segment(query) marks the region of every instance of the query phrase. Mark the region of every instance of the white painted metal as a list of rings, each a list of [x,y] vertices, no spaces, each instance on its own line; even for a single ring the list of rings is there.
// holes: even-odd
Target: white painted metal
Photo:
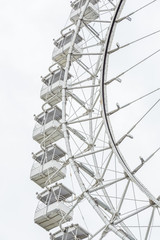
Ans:
[[[60,221],[64,215],[68,213],[70,209],[70,208],[66,206],[63,202],[56,202],[48,206],[46,205],[44,206],[43,204],[42,208],[40,207],[37,208],[34,218],[35,223],[36,223],[43,228],[48,231],[58,226]],[[73,213],[70,213],[66,219],[63,221],[66,222],[72,220]]]
[[[101,100],[103,104],[103,116],[105,120],[105,124],[107,133],[114,152],[117,157],[121,163],[125,171],[130,178],[141,190],[143,192],[147,195],[147,197],[160,207],[160,203],[137,178],[132,174],[131,170],[128,165],[125,159],[117,145],[117,143],[114,136],[110,119],[109,118],[107,115],[108,111],[107,102],[107,90],[105,86],[104,85],[104,79],[107,79],[108,69],[108,63],[109,55],[108,53],[110,50],[113,39],[113,38],[117,24],[117,21],[116,21],[119,17],[126,1],[127,0],[121,0],[119,3],[115,16],[115,17],[112,21],[109,31],[108,35],[109,35],[106,42],[106,51],[104,55],[103,70],[102,68],[103,74],[102,72],[101,92]],[[128,134],[128,133],[127,133],[124,138],[129,135]]]
[[[50,86],[46,86],[45,83],[42,87],[41,92],[41,99],[42,99],[52,106],[54,106],[60,102],[62,101],[62,90],[63,82],[64,81],[60,80],[56,82]],[[67,97],[71,96],[70,95],[68,91],[67,93]]]
[[[95,20],[99,17],[99,13],[98,4],[97,4],[99,0],[98,1],[96,0],[92,0],[88,5],[85,11],[84,15],[84,19],[89,21],[86,22],[89,23]],[[74,1],[71,5],[72,9],[73,8],[70,15],[70,20],[75,23],[77,22],[81,13],[84,10],[85,6],[85,2],[87,1],[81,0],[78,0]]]
[[[39,143],[43,143],[46,147],[47,146],[50,144],[55,142],[63,137],[63,133],[61,129],[60,130],[61,126],[60,120],[61,118],[61,110],[57,107],[53,107],[55,108],[47,111],[49,112],[45,113],[42,113],[35,118],[35,119],[37,122],[35,125],[33,132],[33,139]]]
[[[62,166],[63,165],[58,162],[54,160],[52,160],[48,162],[43,164],[40,164],[36,162],[33,165],[31,171],[31,177],[30,175],[31,180],[38,184],[42,188],[50,184],[58,181],[64,178],[65,178],[66,174],[66,169],[65,167],[61,169]],[[48,182],[47,183],[48,178],[50,178]],[[58,172],[58,173],[55,172],[59,171]]]
[[[56,184],[52,186],[49,188],[48,188],[39,194],[38,193],[37,197],[41,202],[50,204],[54,202],[63,200],[68,198],[72,196],[73,194],[73,192],[68,188],[62,184],[60,183],[61,184],[56,183]]]
[[[39,163],[42,164],[47,162],[51,160],[57,160],[57,161],[61,158],[63,158],[66,154],[66,152],[56,144],[52,145],[49,145],[49,146],[45,148],[45,151],[43,150],[40,151],[35,154],[33,154],[33,159]]]
[[[126,236],[127,236],[129,240],[135,240],[135,238],[134,238],[128,234],[124,231],[122,230],[118,230],[121,232]]]
[[[70,163],[73,169],[73,171],[81,188],[82,192],[84,192],[84,196],[92,206],[97,213],[105,224],[107,225],[109,229],[113,231],[115,234],[123,239],[129,239],[124,234],[118,231],[117,230],[115,226],[111,225],[103,213],[100,209],[96,204],[94,200],[92,199],[90,195],[86,190],[81,177],[79,174],[79,173],[74,161],[73,162],[72,152],[69,140],[69,137],[66,125],[66,90],[65,92],[67,81],[67,76],[69,71],[71,58],[71,54],[73,50],[77,34],[78,34],[80,27],[81,23],[81,19],[83,18],[85,11],[90,1],[88,0],[85,5],[84,9],[85,10],[81,12],[80,17],[77,23],[77,27],[75,31],[74,36],[72,40],[67,58],[66,70],[65,73],[63,89],[62,108],[63,109],[62,113],[62,117],[63,123],[62,125],[65,139],[67,150],[68,155],[70,159]]]
[[[54,71],[46,77],[43,78],[43,80],[44,84],[42,86],[40,95],[41,99],[42,99],[49,104],[49,105],[54,106],[60,102],[62,101],[62,89],[64,77],[64,74],[65,70],[63,69],[59,69]],[[67,97],[70,96],[71,92],[67,91]],[[68,78],[69,80],[71,77],[71,75],[69,75]],[[68,84],[69,86],[69,83]]]
[[[92,207],[95,214],[95,220],[100,219],[103,224],[96,229],[92,228],[92,233],[89,239],[116,239],[143,240],[142,237],[137,238],[137,228],[141,234],[139,218],[140,213],[145,215],[152,205],[158,208],[160,203],[138,180],[135,175],[143,166],[146,161],[142,159],[142,163],[131,170],[128,166],[119,150],[119,146],[126,137],[132,137],[127,133],[119,141],[115,141],[109,117],[129,104],[121,107],[117,104],[117,109],[108,111],[107,104],[107,87],[115,80],[120,82],[120,78],[112,79],[107,82],[107,72],[109,55],[119,51],[122,47],[117,43],[117,48],[111,49],[111,45],[114,35],[116,25],[126,19],[130,20],[129,16],[119,18],[124,5],[127,0],[110,1],[106,0],[102,1],[96,0],[76,0],[71,4],[72,8],[70,19],[74,24],[70,24],[61,31],[62,36],[54,42],[56,47],[53,51],[52,58],[55,63],[64,68],[63,76],[55,80],[54,77],[59,70],[51,71],[52,65],[50,69],[50,74],[43,78],[44,85],[41,90],[41,97],[51,108],[46,111],[43,106],[43,113],[36,117],[37,125],[34,130],[33,137],[37,142],[41,144],[42,151],[33,156],[38,163],[36,168],[33,167],[31,173],[31,179],[42,187],[46,186],[61,179],[66,176],[66,165],[70,164],[72,170],[70,176],[66,178],[77,191],[78,184],[80,188],[74,199],[66,199],[72,196],[71,191],[62,185],[58,185],[48,188],[38,195],[38,199],[42,202],[42,206],[39,205],[35,214],[35,222],[47,230],[59,226],[61,230],[51,235],[51,240],[66,240],[81,239],[89,237],[87,231],[77,225],[72,225],[64,228],[63,224],[72,219],[73,211],[79,209],[82,215],[83,222],[87,226],[85,220],[89,218],[87,217],[84,202],[88,202]],[[63,145],[63,137],[65,141],[67,156],[67,161],[60,161],[60,157],[55,158],[48,160],[47,156],[40,157],[44,152],[48,151],[46,146],[58,140]],[[62,109],[57,116],[48,117],[48,113],[53,112],[55,104],[62,105]],[[153,212],[149,216],[147,233],[143,234],[148,238],[152,226]],[[135,192],[134,186],[138,187],[144,194],[145,200],[139,200]],[[137,221],[136,231],[132,230],[127,221],[132,221],[132,226],[136,215]],[[125,204],[131,190],[134,197],[130,198],[131,204]],[[69,82],[70,72],[73,76],[73,81]],[[78,232],[86,233],[85,237],[78,235]],[[100,86],[100,70],[102,69],[102,78]],[[137,208],[137,200],[142,204]],[[68,206],[67,203],[74,203],[72,207]],[[133,103],[144,97],[141,97],[130,103]],[[112,238],[108,237],[110,233],[114,234]],[[64,32],[71,28],[70,32],[64,33]],[[80,36],[83,36],[83,42]],[[152,156],[159,150],[156,150]],[[133,207],[133,201],[136,205]],[[149,203],[145,203],[149,199]],[[148,96],[150,93],[143,96]],[[120,163],[117,163],[117,158]]]
[[[87,231],[77,224],[74,224],[68,227],[66,227],[64,232],[60,231],[59,231],[52,235],[51,233],[51,240],[64,240],[62,239],[68,240],[72,240],[76,238],[77,239],[84,239],[88,237],[89,235],[89,233]]]
[[[61,123],[55,120],[53,120],[43,126],[42,126],[37,123],[33,131],[33,139],[39,143],[40,143],[44,142],[45,146],[46,146],[57,141],[63,137],[63,132],[59,128],[61,125]],[[55,132],[54,133],[54,134],[51,133]]]
[[[67,214],[67,217],[65,217],[64,222],[70,221],[72,218],[73,214],[74,213],[69,210],[71,209],[71,205],[64,203],[64,200],[71,197],[73,193],[68,188],[61,184],[57,184],[53,186],[52,186],[49,191],[47,190],[44,191],[36,197],[40,200],[36,210],[34,219],[35,223],[36,223],[48,231],[58,226],[63,217]]]
[[[52,60],[60,65],[60,66],[65,67],[66,65],[68,52],[69,52],[71,42],[74,34],[73,32],[70,32],[66,34],[65,35],[54,42],[55,46],[55,47],[52,54]],[[76,43],[74,45],[73,51],[74,53],[78,53],[80,55],[77,55],[71,58],[72,63],[73,62],[82,57],[81,53],[82,55],[82,48],[80,47],[80,43],[82,40],[82,39],[78,34],[76,37]]]

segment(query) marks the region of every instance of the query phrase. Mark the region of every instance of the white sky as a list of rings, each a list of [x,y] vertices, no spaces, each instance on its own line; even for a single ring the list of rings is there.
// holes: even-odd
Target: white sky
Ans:
[[[60,31],[64,26],[70,12],[70,0],[30,0],[26,1],[18,0],[0,0],[0,30],[1,34],[0,43],[0,66],[1,82],[0,95],[1,99],[0,103],[1,113],[1,123],[0,127],[1,139],[1,156],[0,165],[1,169],[0,178],[1,184],[0,211],[1,215],[0,234],[0,239],[5,240],[15,239],[18,240],[41,240],[47,239],[48,235],[46,231],[34,223],[34,212],[37,205],[36,192],[41,190],[30,179],[30,171],[32,164],[31,152],[38,146],[32,139],[32,130],[34,126],[33,115],[41,112],[41,106],[42,102],[39,97],[40,93],[41,84],[40,76],[46,74],[51,63],[51,56],[53,48],[53,43],[52,39],[58,37]]]
[[[24,240],[33,239],[37,240],[48,239],[48,233],[43,229],[34,223],[34,213],[37,203],[35,192],[41,190],[29,179],[32,162],[31,152],[34,151],[34,142],[32,139],[32,130],[34,126],[33,114],[40,112],[41,101],[39,96],[40,92],[41,84],[40,76],[46,74],[51,63],[51,56],[53,48],[53,44],[52,39],[58,36],[60,31],[63,27],[69,15],[70,9],[69,1],[63,0],[58,1],[52,0],[29,0],[25,1],[19,0],[0,0],[0,30],[1,34],[0,41],[0,66],[1,84],[0,93],[1,123],[0,127],[1,139],[0,182],[1,180],[0,207],[1,222],[0,227],[0,239],[5,240],[14,239],[18,240],[22,239]]]

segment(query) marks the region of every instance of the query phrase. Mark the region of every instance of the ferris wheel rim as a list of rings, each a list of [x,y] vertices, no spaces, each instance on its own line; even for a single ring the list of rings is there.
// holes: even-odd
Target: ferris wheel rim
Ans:
[[[105,225],[103,228],[103,229],[107,227],[107,228],[113,232],[122,239],[128,239],[124,234],[119,231],[118,230],[116,225],[114,225],[110,224],[109,220],[106,218],[104,216],[99,209],[91,197],[88,191],[89,190],[84,187],[84,184],[77,170],[76,164],[74,162],[71,149],[68,133],[66,123],[66,90],[67,78],[69,71],[70,66],[70,62],[72,51],[74,44],[76,36],[78,33],[80,29],[81,22],[85,11],[90,1],[91,0],[87,0],[83,11],[82,12],[76,24],[76,29],[74,32],[74,36],[72,42],[70,46],[69,52],[67,57],[67,61],[65,71],[64,82],[62,92],[62,127],[64,134],[68,156],[68,160],[70,163],[75,175],[77,179],[83,195],[88,201],[100,217],[105,224]],[[64,231],[63,226],[62,228],[62,223],[61,221],[60,226],[61,230]],[[92,117],[92,113],[89,117],[91,118]],[[105,186],[101,187],[104,188],[104,187]],[[120,223],[121,225],[121,220]]]
[[[126,0],[120,0],[115,11],[114,17],[113,17],[108,34],[108,38],[107,39],[104,53],[102,70],[101,83],[101,95],[104,121],[107,133],[114,152],[123,168],[128,177],[136,184],[139,188],[149,199],[151,201],[159,207],[160,207],[160,201],[152,195],[152,194],[140,181],[132,172],[129,167],[119,148],[116,143],[110,120],[108,115],[107,114],[107,99],[105,96],[105,84],[106,74],[108,67],[108,59],[110,48],[114,35],[116,28],[117,22],[116,24],[117,19],[121,13],[125,4]],[[106,90],[107,92],[107,88],[106,86]]]

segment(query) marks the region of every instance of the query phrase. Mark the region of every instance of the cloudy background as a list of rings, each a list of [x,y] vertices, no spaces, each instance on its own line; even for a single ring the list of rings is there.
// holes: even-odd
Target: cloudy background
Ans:
[[[1,34],[0,41],[0,69],[1,79],[0,96],[1,120],[0,129],[1,139],[0,180],[1,184],[0,193],[0,239],[5,240],[15,239],[32,240],[41,240],[47,239],[48,233],[34,223],[34,212],[37,204],[36,195],[35,193],[40,190],[29,178],[32,162],[31,152],[39,150],[38,146],[32,139],[32,130],[34,126],[33,115],[41,112],[41,108],[42,102],[39,96],[42,83],[39,76],[44,75],[48,72],[48,67],[52,64],[51,57],[53,47],[53,43],[52,39],[58,37],[60,31],[64,26],[69,16],[70,10],[70,0],[61,0],[57,1],[53,0],[30,0],[26,1],[18,0],[0,0],[0,30]]]
[[[32,130],[34,125],[33,114],[40,112],[41,101],[39,97],[41,85],[40,76],[46,74],[51,63],[51,56],[53,48],[53,38],[58,36],[60,31],[64,26],[70,11],[70,2],[65,0],[56,1],[56,6],[54,0],[29,0],[25,1],[19,0],[0,0],[0,30],[1,34],[0,41],[0,73],[1,77],[0,98],[1,117],[0,132],[1,149],[0,170],[0,181],[1,185],[0,192],[0,239],[6,240],[13,239],[19,240],[21,239],[26,240],[30,239],[41,240],[47,239],[48,234],[44,230],[34,223],[34,213],[37,203],[36,196],[37,186],[29,180],[30,171],[32,164],[31,152],[37,148],[37,144],[32,141]]]

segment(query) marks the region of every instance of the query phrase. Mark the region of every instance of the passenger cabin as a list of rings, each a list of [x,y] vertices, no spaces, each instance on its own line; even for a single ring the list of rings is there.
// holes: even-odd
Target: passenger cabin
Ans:
[[[75,225],[72,225],[68,227],[66,227],[64,232],[60,231],[59,231],[56,233],[52,235],[51,236],[51,240],[72,240],[79,239],[77,240],[86,239],[89,235],[89,233],[77,224],[73,224]]]
[[[64,199],[70,198],[73,194],[73,192],[63,185],[61,184],[56,184],[56,185],[50,188],[50,190],[46,190],[40,194],[36,197],[40,200],[35,213],[34,221],[40,226],[48,231],[58,226],[63,217],[68,213],[68,214],[64,220],[63,223],[67,222],[71,220],[72,220],[73,212],[69,213],[71,206],[68,205],[70,204],[64,203]]]
[[[70,46],[74,35],[74,31],[70,31],[62,37],[55,41],[54,43],[55,47],[52,54],[52,60],[59,64],[60,66],[64,67],[66,66],[68,51],[69,53]],[[83,39],[82,38],[80,35],[77,35],[76,38],[73,48],[73,53],[79,54],[77,55],[71,56],[71,61],[73,62],[80,58],[81,58],[82,54],[82,48],[80,47],[80,43],[81,43]]]
[[[65,71],[62,67],[61,69],[58,69],[52,72],[47,78],[43,78],[43,81],[44,83],[42,87],[40,95],[41,99],[42,99],[49,104],[49,105],[54,106],[60,102],[62,101],[62,89],[64,78]],[[66,90],[66,97],[70,96],[69,95],[69,94]],[[70,76],[72,75],[68,74],[68,80],[72,77]]]
[[[60,125],[61,125],[60,121],[62,117],[62,110],[55,106],[53,109],[49,110],[45,113],[44,112],[35,117],[36,123],[36,124],[33,131],[33,139],[39,143],[43,143],[44,146],[47,146],[55,142],[63,137],[63,133],[61,129],[60,130]]]
[[[83,18],[88,21],[86,21],[86,24],[91,22],[95,20],[99,17],[98,4],[99,0],[91,0],[89,4],[88,5],[83,17]],[[71,5],[72,9],[70,16],[70,20],[75,23],[77,22],[82,11],[84,11],[85,4],[87,0],[78,0],[74,1]]]
[[[48,146],[45,150],[45,152],[41,150],[41,151],[34,155],[33,156],[34,160],[35,158],[35,162],[33,164],[30,177],[32,181],[33,181],[41,187],[43,187],[42,188],[58,181],[62,179],[66,176],[66,167],[63,167],[62,169],[62,163],[58,162],[65,156],[66,153],[59,147],[55,144],[54,145]],[[57,171],[57,175],[56,173]]]

